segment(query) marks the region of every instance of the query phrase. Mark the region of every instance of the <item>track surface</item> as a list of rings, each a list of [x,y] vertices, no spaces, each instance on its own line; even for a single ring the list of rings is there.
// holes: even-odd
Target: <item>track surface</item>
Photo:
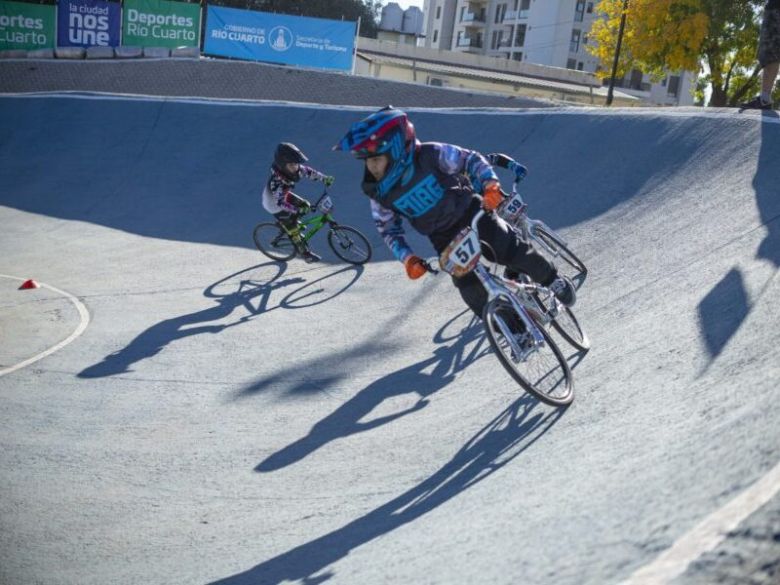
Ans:
[[[55,354],[0,378],[0,583],[517,583],[594,584],[622,582],[766,474],[780,461],[780,330],[776,303],[780,295],[780,128],[775,117],[670,110],[634,111],[415,112],[420,137],[513,154],[531,168],[524,188],[531,213],[563,232],[592,270],[576,308],[595,345],[585,358],[567,350],[575,367],[577,399],[566,412],[543,406],[519,392],[489,352],[488,344],[446,277],[410,282],[373,233],[366,200],[359,195],[360,165],[329,148],[363,111],[266,105],[233,105],[150,100],[3,97],[0,102],[0,274],[36,279],[79,297],[92,318],[84,333]],[[270,263],[251,247],[251,228],[264,217],[258,198],[273,144],[283,139],[298,143],[320,169],[335,175],[336,217],[371,235],[377,258],[364,268],[344,267],[329,256],[319,265]],[[19,281],[0,276],[0,370],[44,351],[70,335],[81,323],[75,305],[49,289],[17,291]],[[778,573],[777,495],[716,551],[692,564],[677,583],[770,582]],[[301,184],[306,195],[316,196],[317,186]],[[432,252],[424,241],[415,239],[420,253]]]

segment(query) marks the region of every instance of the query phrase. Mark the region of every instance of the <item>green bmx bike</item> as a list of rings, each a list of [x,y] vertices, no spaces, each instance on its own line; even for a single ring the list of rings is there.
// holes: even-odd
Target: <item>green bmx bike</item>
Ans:
[[[357,229],[337,223],[332,215],[333,203],[326,189],[311,209],[315,210],[299,220],[300,238],[304,246],[321,229],[327,224],[329,228],[327,239],[329,246],[340,259],[351,264],[359,265],[368,262],[372,255],[372,248],[367,238]],[[277,222],[260,223],[254,228],[253,235],[254,242],[258,250],[273,260],[286,261],[295,257],[299,252],[288,231]]]

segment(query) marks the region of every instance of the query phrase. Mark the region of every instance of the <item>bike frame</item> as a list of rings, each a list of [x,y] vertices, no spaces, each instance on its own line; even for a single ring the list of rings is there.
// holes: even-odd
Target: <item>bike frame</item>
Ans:
[[[520,180],[516,180],[513,184],[512,190],[509,195],[508,202],[517,197],[522,204],[518,217],[512,222],[505,220],[518,230],[523,240],[528,243],[532,240],[537,244],[543,246],[551,255],[558,256],[558,251],[554,249],[546,242],[540,239],[536,236],[536,232],[540,228],[544,230],[559,240],[563,245],[568,246],[567,241],[545,223],[543,221],[530,218],[527,214],[527,206],[519,192],[518,187]]]
[[[329,213],[321,213],[305,218],[299,220],[302,226],[301,234],[300,234],[303,241],[307,242],[319,231],[327,224],[334,226],[337,224],[333,216]],[[321,201],[328,195],[327,188],[312,207],[312,209],[317,209]]]
[[[496,298],[502,298],[509,302],[523,321],[527,331],[531,333],[534,342],[533,347],[526,350],[521,349],[515,338],[502,321],[498,323],[502,333],[516,355],[523,361],[545,343],[544,338],[535,319],[531,316],[532,312],[544,327],[557,316],[560,309],[559,302],[549,290],[542,286],[525,282],[517,283],[492,273],[480,260],[473,269],[473,273],[477,276],[487,293],[489,302]],[[478,235],[477,223],[485,214],[485,210],[481,210],[472,218],[471,229]],[[534,298],[533,292],[542,293],[545,297],[544,301]],[[550,302],[550,306],[541,305],[545,301]]]

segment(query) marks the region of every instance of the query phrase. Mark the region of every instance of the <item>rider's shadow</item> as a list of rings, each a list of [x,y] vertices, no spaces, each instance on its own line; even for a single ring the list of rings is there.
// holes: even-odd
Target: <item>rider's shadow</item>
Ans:
[[[294,309],[320,304],[339,295],[352,285],[362,273],[362,267],[342,268],[311,282],[299,277],[281,279],[286,269],[286,263],[266,263],[245,269],[222,279],[206,288],[204,296],[215,299],[216,304],[205,309],[161,321],[142,332],[125,347],[108,355],[100,362],[86,368],[77,375],[81,378],[98,378],[129,372],[131,365],[156,355],[172,342],[195,335],[215,334],[244,323],[269,311],[279,308]],[[318,286],[323,280],[350,273],[355,272],[348,282],[334,293],[322,294],[324,289]],[[271,298],[277,291],[298,284],[304,284],[288,294],[276,305],[270,305]],[[269,268],[277,272],[269,279],[253,279],[252,274]],[[233,316],[233,321],[218,323]],[[227,288],[226,292],[221,292],[220,288]],[[238,279],[238,287],[233,283]]]
[[[449,384],[457,374],[469,365],[490,352],[480,321],[473,317],[469,323],[459,334],[445,339],[444,331],[465,312],[452,319],[435,336],[433,340],[451,344],[438,346],[431,357],[380,378],[367,386],[333,412],[314,425],[307,435],[271,455],[254,468],[259,472],[271,472],[295,463],[332,441],[382,426],[421,409],[427,405],[429,397]],[[414,405],[387,415],[368,418],[386,400],[408,394],[415,394],[419,397]],[[327,384],[330,380],[322,380],[320,384],[315,385]]]
[[[312,584],[323,583],[335,575],[332,565],[350,554],[354,550],[414,521],[456,497],[471,487],[485,480],[521,455],[545,434],[563,415],[566,409],[544,410],[535,398],[525,395],[517,400],[480,430],[448,461],[437,471],[418,484],[375,509],[345,525],[267,560],[246,571],[215,581],[211,585],[270,585],[293,582]]]
[[[749,315],[753,307],[768,288],[775,273],[753,299],[746,286],[744,276],[738,267],[733,267],[724,276],[702,299],[697,308],[699,323],[704,344],[710,358],[702,373],[707,371],[739,329]],[[756,170],[752,183],[760,220],[767,234],[756,250],[756,258],[768,261],[776,270],[780,265],[780,199],[777,195],[780,173],[777,162],[780,151],[780,127],[765,118],[779,118],[776,111],[761,112],[764,120],[761,124],[761,141]]]

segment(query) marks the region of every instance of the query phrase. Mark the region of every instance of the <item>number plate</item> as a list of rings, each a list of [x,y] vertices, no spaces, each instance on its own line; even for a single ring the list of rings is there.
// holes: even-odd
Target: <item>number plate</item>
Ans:
[[[327,214],[332,210],[333,206],[332,199],[328,196],[323,197],[318,206],[320,211]]]
[[[444,251],[441,256],[439,262],[442,269],[456,277],[460,277],[472,271],[479,261],[481,254],[480,245],[477,233],[470,228],[464,228],[453,240]]]
[[[516,193],[510,198],[503,203],[499,211],[500,217],[510,223],[513,224],[526,209],[526,205],[523,201],[520,195]]]

